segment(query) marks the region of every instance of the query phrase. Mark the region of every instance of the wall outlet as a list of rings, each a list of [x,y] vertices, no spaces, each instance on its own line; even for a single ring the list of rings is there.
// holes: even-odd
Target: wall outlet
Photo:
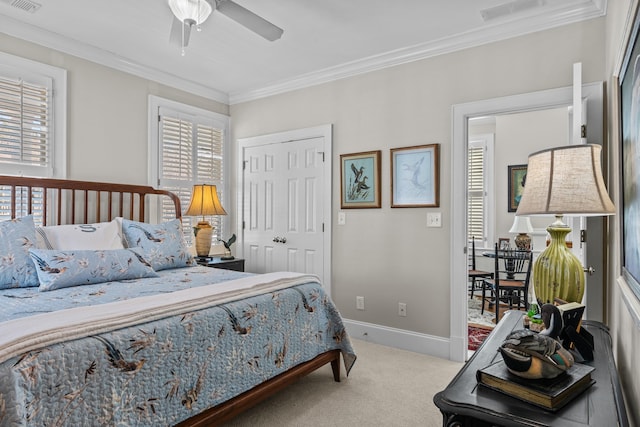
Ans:
[[[406,317],[407,315],[406,307],[406,303],[399,303],[398,306],[398,315],[402,317]]]
[[[427,214],[427,227],[442,227],[441,217],[441,213],[439,212],[430,212],[428,213]]]
[[[338,212],[338,225],[345,225],[346,223],[346,213],[344,212]]]
[[[362,296],[357,296],[356,299],[356,309],[359,310],[365,310],[365,306],[364,297]]]

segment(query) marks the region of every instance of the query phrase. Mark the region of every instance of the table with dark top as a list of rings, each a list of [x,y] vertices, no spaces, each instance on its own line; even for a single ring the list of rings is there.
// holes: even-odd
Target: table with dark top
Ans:
[[[196,257],[196,262],[200,265],[217,268],[237,271],[244,272],[244,259],[236,258],[229,260],[223,259],[220,257]]]
[[[522,312],[509,310],[486,340],[445,389],[435,395],[433,401],[443,414],[443,426],[457,427],[470,426],[560,426],[564,427],[591,426],[598,427],[619,425],[625,427],[629,425],[625,409],[624,401],[612,352],[612,343],[608,328],[599,322],[583,321],[582,325],[594,338],[594,360],[585,364],[595,367],[592,376],[596,383],[556,412],[546,410],[479,385],[476,379],[476,371],[495,362],[502,358],[497,349],[511,331],[522,328]]]

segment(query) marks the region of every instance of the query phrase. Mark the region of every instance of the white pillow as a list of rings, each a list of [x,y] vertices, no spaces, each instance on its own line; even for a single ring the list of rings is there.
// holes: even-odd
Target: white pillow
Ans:
[[[79,224],[54,226],[36,227],[37,247],[43,249],[68,250],[100,250],[121,249],[125,248],[122,242],[121,225],[115,220],[114,221],[91,224]]]

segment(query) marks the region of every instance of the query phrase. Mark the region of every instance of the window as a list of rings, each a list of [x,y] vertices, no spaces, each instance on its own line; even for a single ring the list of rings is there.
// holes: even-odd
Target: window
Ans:
[[[51,177],[64,178],[66,174],[66,74],[65,70],[6,54],[0,52],[0,165],[3,174],[39,177]],[[10,219],[9,206],[6,202],[10,196],[9,191],[0,188],[0,220]],[[27,215],[26,204],[21,203],[21,199],[26,199],[27,194],[18,192],[18,216]],[[33,194],[35,199],[41,198],[43,194]],[[38,211],[39,207],[36,202],[34,209]]]
[[[476,244],[482,247],[487,247],[493,233],[493,216],[492,207],[493,181],[489,172],[493,170],[492,164],[493,152],[493,135],[483,135],[470,138],[468,148],[468,179],[467,192],[468,204],[467,223],[468,241],[475,237]]]
[[[192,186],[196,184],[213,184],[217,186],[219,198],[224,207],[228,199],[227,194],[225,174],[225,157],[226,141],[228,137],[229,117],[156,97],[151,97],[150,102],[152,120],[156,121],[152,135],[151,150],[153,162],[152,167],[152,185],[174,192],[180,197],[183,213],[187,208],[190,201]],[[224,216],[214,216],[206,218],[215,229],[214,241],[218,238],[226,238]],[[166,201],[166,205],[159,208],[158,219],[163,221],[173,218],[173,203]],[[186,238],[190,242],[193,235],[192,226],[199,218],[183,217]]]

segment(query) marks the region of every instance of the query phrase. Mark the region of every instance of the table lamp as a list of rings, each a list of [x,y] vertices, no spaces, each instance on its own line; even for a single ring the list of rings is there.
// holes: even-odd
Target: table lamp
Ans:
[[[531,249],[531,237],[526,233],[533,233],[533,228],[531,222],[529,218],[524,216],[515,216],[514,221],[510,230],[509,229],[509,233],[518,233],[514,240],[516,247],[520,250],[525,250],[527,251]]]
[[[529,155],[526,184],[516,215],[555,215],[556,219],[547,229],[551,237],[551,243],[538,257],[534,265],[533,275],[534,289],[539,304],[553,303],[555,298],[570,302],[581,302],[584,294],[585,282],[584,271],[580,261],[566,246],[565,239],[571,228],[563,222],[563,215],[580,216],[594,216],[611,215],[615,213],[615,208],[607,192],[602,175],[600,162],[601,146],[592,144],[585,144],[552,148]]]
[[[204,216],[221,215],[227,214],[220,202],[217,194],[217,190],[215,185],[202,184],[193,186],[191,202],[185,214],[187,216],[202,216],[202,220],[198,222],[194,229],[197,257],[205,257],[209,255],[214,229],[209,222],[205,220]]]

